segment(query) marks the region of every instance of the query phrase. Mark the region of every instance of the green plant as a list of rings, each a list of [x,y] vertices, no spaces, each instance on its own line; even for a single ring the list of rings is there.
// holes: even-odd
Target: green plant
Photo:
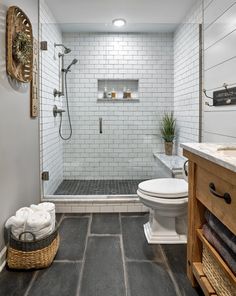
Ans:
[[[173,141],[175,137],[176,127],[176,120],[174,117],[173,112],[169,113],[171,114],[165,113],[162,119],[161,132],[162,138],[167,142],[173,142]]]

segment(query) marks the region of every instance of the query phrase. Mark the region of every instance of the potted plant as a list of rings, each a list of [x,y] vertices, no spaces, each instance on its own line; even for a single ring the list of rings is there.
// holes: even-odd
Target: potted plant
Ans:
[[[162,119],[161,130],[161,135],[165,142],[165,154],[168,155],[172,155],[173,147],[173,140],[175,139],[176,127],[176,121],[174,117],[173,112],[169,113],[171,114],[165,113]]]

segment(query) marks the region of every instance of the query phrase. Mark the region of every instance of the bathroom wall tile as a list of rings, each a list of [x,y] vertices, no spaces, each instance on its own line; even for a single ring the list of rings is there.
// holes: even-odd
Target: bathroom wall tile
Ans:
[[[41,171],[49,171],[50,177],[50,181],[43,181],[44,189],[44,194],[48,195],[53,194],[63,179],[63,149],[62,142],[60,139],[58,131],[59,127],[59,116],[56,120],[52,114],[54,104],[62,108],[62,99],[54,98],[53,93],[54,88],[59,89],[59,66],[58,52],[62,49],[60,48],[54,49],[54,43],[62,43],[62,34],[53,15],[44,0],[40,2],[40,40],[47,41],[48,43],[48,51],[40,51],[40,90],[41,99],[40,104],[40,124],[41,136],[40,141],[41,163]]]
[[[129,34],[77,33],[73,34],[63,33],[63,42],[73,49],[70,55],[66,55],[66,64],[70,63],[72,58],[76,58],[80,61],[74,67],[68,78],[72,122],[74,130],[73,138],[69,141],[63,143],[64,179],[146,179],[163,175],[153,158],[153,150],[163,151],[163,146],[159,131],[160,120],[164,111],[173,109],[173,34]],[[139,79],[139,103],[97,103],[97,79]],[[99,134],[99,117],[103,117],[103,134]],[[65,117],[64,132],[67,133],[69,128]]]
[[[125,288],[124,275],[120,245],[120,237],[105,236],[103,237],[88,237],[88,244],[85,256],[85,263],[80,292],[80,296],[107,296],[114,295],[125,296]]]
[[[88,223],[89,219],[85,217],[75,219],[73,218],[65,218],[62,222],[59,230],[60,238],[60,246],[58,252],[56,256],[56,260],[82,260],[85,246],[85,240],[87,233]]]
[[[199,26],[202,22],[202,1],[197,1],[183,22],[174,33],[174,113],[177,120],[178,135],[177,140],[177,150],[181,155],[181,149],[179,148],[179,144],[185,142],[199,142],[199,112],[200,108],[199,103],[199,87],[200,83],[199,74],[199,55],[200,47]]]

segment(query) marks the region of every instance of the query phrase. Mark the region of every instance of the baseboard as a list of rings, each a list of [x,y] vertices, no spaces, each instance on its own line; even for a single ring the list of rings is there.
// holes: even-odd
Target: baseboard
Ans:
[[[1,250],[0,255],[0,272],[4,269],[6,262],[6,258],[7,248],[5,247]]]

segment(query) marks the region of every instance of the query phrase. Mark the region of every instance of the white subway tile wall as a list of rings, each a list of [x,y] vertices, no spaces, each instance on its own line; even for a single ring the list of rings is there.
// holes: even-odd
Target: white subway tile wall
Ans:
[[[176,31],[174,35],[174,113],[177,120],[178,135],[177,140],[178,144],[185,142],[199,142],[199,69],[199,52],[200,48],[199,44],[199,24],[203,22],[202,15],[202,1],[199,0]],[[181,153],[181,149],[178,148],[178,152]]]
[[[163,151],[163,145],[159,130],[160,122],[163,112],[173,110],[173,34],[135,34],[63,33],[63,42],[72,49],[72,53],[66,56],[66,64],[70,63],[75,57],[79,62],[73,67],[68,75],[68,88],[70,108],[73,128],[73,135],[71,140],[63,143],[64,179],[141,179],[157,177],[161,175],[153,157],[153,151]],[[97,103],[98,79],[139,79],[139,96],[140,102],[113,103]],[[68,117],[64,116],[63,123],[63,132],[65,136],[69,133]],[[99,134],[99,117],[103,122],[103,133]]]
[[[53,93],[54,88],[59,88],[59,64],[58,53],[61,48],[55,49],[54,47],[54,43],[62,43],[62,35],[51,12],[44,1],[40,1],[40,40],[48,42],[48,51],[40,51],[40,81],[41,111],[40,118],[41,140],[41,171],[49,171],[50,177],[50,181],[43,181],[44,189],[44,194],[53,194],[63,179],[63,150],[62,141],[60,140],[58,131],[59,127],[59,118],[54,119],[52,111],[54,104],[61,108],[62,104],[62,99],[54,98]]]

